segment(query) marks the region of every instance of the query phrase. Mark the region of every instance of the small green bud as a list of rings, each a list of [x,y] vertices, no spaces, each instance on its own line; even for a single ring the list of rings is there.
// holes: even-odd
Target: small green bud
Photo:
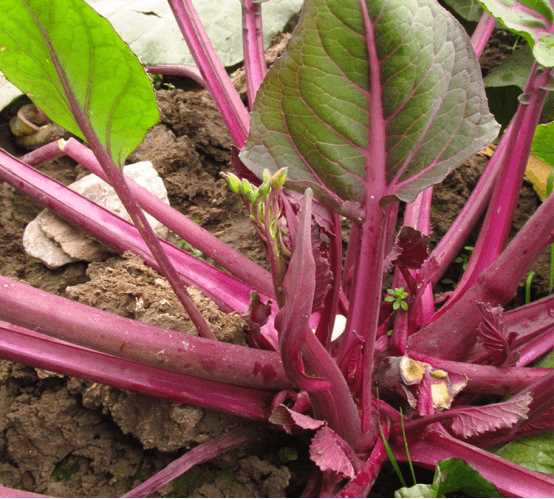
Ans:
[[[239,177],[238,177],[234,174],[230,172],[228,173],[223,173],[222,175],[226,180],[230,189],[233,193],[238,194],[240,193],[241,185],[241,181]]]
[[[240,192],[251,204],[255,203],[258,197],[258,189],[254,186],[246,179],[242,179],[241,184]]]
[[[271,189],[271,186],[269,182],[266,182],[264,179],[264,181],[260,186],[258,189],[260,195],[265,196],[267,196],[269,193]]]
[[[288,168],[282,168],[275,172],[271,178],[271,184],[273,188],[277,190],[281,189],[285,185],[287,178]]]

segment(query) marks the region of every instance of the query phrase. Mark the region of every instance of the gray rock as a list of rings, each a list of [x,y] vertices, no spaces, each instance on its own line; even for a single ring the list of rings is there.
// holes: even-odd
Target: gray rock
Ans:
[[[89,262],[102,260],[109,254],[109,250],[101,244],[78,229],[68,224],[48,210],[43,210],[25,229],[23,237],[23,243],[26,253],[42,261],[48,268],[55,269],[72,262],[81,261]],[[130,222],[130,218],[112,187],[96,176],[90,174],[69,185],[68,187],[124,219]],[[135,164],[125,165],[123,172],[130,178],[166,203],[170,204],[164,183],[149,161],[143,161]],[[148,221],[159,237],[164,238],[168,236],[168,229],[150,215],[146,215]]]

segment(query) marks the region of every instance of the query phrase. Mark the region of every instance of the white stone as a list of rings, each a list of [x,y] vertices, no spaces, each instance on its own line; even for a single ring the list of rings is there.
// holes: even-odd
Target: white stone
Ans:
[[[105,247],[78,229],[68,224],[48,210],[44,210],[26,227],[23,237],[23,243],[26,253],[41,260],[46,266],[52,269],[58,268],[69,263],[79,261],[96,261],[104,259],[109,252]],[[108,184],[93,174],[89,174],[67,187],[71,189],[130,222],[130,218],[115,192]],[[143,161],[135,164],[126,165],[123,170],[127,176],[167,204],[169,204],[166,187],[150,161]],[[146,215],[148,221],[158,236],[165,239],[168,235],[168,229],[150,215]]]

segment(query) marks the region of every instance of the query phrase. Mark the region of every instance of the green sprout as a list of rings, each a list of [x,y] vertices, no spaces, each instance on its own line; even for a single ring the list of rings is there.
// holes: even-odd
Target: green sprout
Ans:
[[[386,303],[387,302],[392,303],[393,311],[403,310],[401,311],[408,312],[409,306],[407,299],[409,297],[409,293],[403,288],[401,287],[399,288],[393,288],[387,290],[387,294],[384,299]]]

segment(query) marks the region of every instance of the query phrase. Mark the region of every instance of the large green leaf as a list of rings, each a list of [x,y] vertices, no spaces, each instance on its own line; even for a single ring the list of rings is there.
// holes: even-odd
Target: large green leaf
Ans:
[[[554,122],[552,122],[547,124],[539,125],[536,130],[532,145],[532,154],[553,167],[554,167]]]
[[[481,6],[478,0],[444,0],[444,3],[452,9],[460,16],[465,19],[469,21],[477,22],[480,18],[483,11]]]
[[[385,174],[389,193],[407,201],[412,199],[428,185],[439,182],[455,167],[495,138],[499,128],[488,110],[480,69],[466,33],[454,17],[434,0],[368,0],[369,23],[374,27],[381,92],[374,92],[383,109],[383,116],[367,105],[370,97],[369,63],[366,35],[359,0],[306,0],[301,18],[285,55],[274,64],[258,95],[252,118],[251,136],[241,156],[247,166],[260,177],[264,168],[274,170],[288,166],[288,186],[301,190],[310,185],[320,197],[332,198],[334,193],[344,201],[359,201],[363,198],[366,164],[371,146],[368,135],[384,132],[386,143],[386,172],[370,171],[370,176]]]
[[[109,151],[116,162],[121,164],[143,139],[147,130],[158,121],[159,116],[151,83],[137,58],[115,32],[109,22],[98,14],[82,0],[0,0],[0,68],[9,80],[30,97],[38,107],[42,109],[50,119],[76,135],[84,137],[70,109],[70,96],[73,95],[103,146]]]
[[[502,457],[532,470],[550,474],[554,474],[554,434],[550,432],[527,437],[509,443],[501,448],[497,453]]]
[[[484,478],[474,469],[462,460],[458,459],[448,459],[438,463],[436,467],[432,485],[418,484],[409,488],[402,488],[395,492],[395,498],[413,497],[416,498],[429,498],[450,497],[454,494],[463,493],[464,496],[471,497],[502,497],[494,485]]]
[[[554,3],[550,0],[480,0],[489,12],[498,19],[510,30],[524,37],[533,48],[533,54],[539,63],[547,67],[554,67]]]

